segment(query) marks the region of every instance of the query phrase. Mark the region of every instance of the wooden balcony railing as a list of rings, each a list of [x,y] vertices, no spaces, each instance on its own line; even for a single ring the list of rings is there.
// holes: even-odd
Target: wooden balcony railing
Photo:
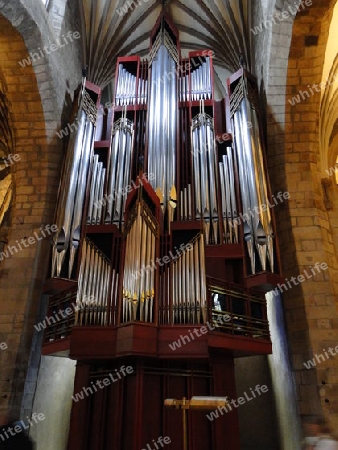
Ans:
[[[234,335],[239,335],[257,339],[270,339],[269,326],[267,316],[266,302],[264,293],[241,287],[231,283],[226,283],[216,279],[208,278],[207,283],[209,295],[209,306],[211,314],[212,325],[219,331]]]
[[[216,331],[236,336],[240,336],[258,339],[269,340],[269,328],[264,293],[258,292],[231,283],[227,283],[211,278],[207,278],[207,310],[205,316]],[[76,308],[77,287],[73,288],[51,297],[48,314],[44,321],[45,325],[44,343],[48,343],[68,338],[71,333],[73,326],[90,327],[113,327],[117,325],[117,312],[108,306],[98,305],[93,301],[83,301],[80,307]],[[159,309],[159,315],[173,316],[171,311],[163,312],[163,307]],[[174,326],[190,325],[184,323],[168,323]],[[202,325],[202,323],[193,322],[197,325]],[[167,322],[161,325],[168,326]],[[201,320],[204,315],[200,314]]]

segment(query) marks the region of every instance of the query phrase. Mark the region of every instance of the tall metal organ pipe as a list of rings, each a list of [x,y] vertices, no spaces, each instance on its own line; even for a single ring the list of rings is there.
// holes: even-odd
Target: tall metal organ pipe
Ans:
[[[191,130],[192,140],[193,167],[195,183],[195,216],[197,220],[203,219],[206,239],[206,244],[218,243],[218,216],[217,193],[217,179],[216,174],[218,169],[216,159],[213,119],[204,112],[204,104],[201,100],[201,112],[193,118]]]
[[[236,87],[230,99],[234,134],[234,143],[238,157],[239,177],[243,209],[243,216],[244,238],[246,242],[253,275],[259,268],[256,257],[257,256],[262,270],[266,270],[268,260],[272,273],[274,269],[273,231],[272,227],[271,213],[268,207],[269,203],[267,188],[267,182],[264,167],[262,148],[258,118],[256,110],[249,98],[247,81],[242,77]]]
[[[147,170],[149,174],[153,174],[153,178],[150,182],[152,186],[159,196],[163,201],[163,209],[166,208],[170,198],[170,192],[175,184],[176,146],[177,118],[178,105],[177,78],[176,69],[178,62],[177,50],[168,33],[164,30],[158,35],[153,47],[154,51],[150,63],[151,69],[151,73],[149,85],[149,108],[147,128],[148,136],[148,163]]]
[[[112,223],[118,224],[123,221],[124,208],[126,199],[125,190],[130,182],[131,174],[131,162],[133,154],[133,150],[134,124],[124,116],[116,122],[115,121],[112,132],[111,157],[108,179],[107,204],[105,218],[105,224]]]
[[[138,202],[131,213],[130,218],[126,225],[126,233],[125,260],[123,276],[122,322],[137,320],[148,322],[154,322],[154,316],[155,272],[156,239],[157,227],[156,221],[152,214],[144,202]]]
[[[96,106],[85,89],[83,89],[81,95],[79,106],[76,119],[78,126],[76,131],[71,134],[70,140],[61,181],[58,199],[56,218],[57,231],[53,237],[52,264],[52,277],[56,276],[59,277],[64,263],[67,251],[70,246],[70,254],[68,270],[68,277],[71,279],[75,257],[80,241],[80,229],[82,221],[83,207],[89,164],[93,149],[97,112]]]

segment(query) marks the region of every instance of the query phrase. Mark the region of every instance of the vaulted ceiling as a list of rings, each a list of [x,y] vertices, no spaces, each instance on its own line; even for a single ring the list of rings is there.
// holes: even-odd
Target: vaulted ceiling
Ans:
[[[155,0],[86,0],[80,0],[80,16],[82,27],[83,45],[82,49],[84,64],[88,66],[88,75],[90,80],[103,87],[109,83],[114,75],[116,58],[120,56],[137,54],[146,58],[149,47],[149,35],[163,6],[173,19],[180,33],[180,39],[183,56],[190,50],[209,48],[215,52],[215,61],[220,84],[224,84],[226,76],[240,67],[240,56],[242,54],[248,68],[252,68],[251,51],[251,35],[250,31],[252,0],[169,0],[165,1]]]

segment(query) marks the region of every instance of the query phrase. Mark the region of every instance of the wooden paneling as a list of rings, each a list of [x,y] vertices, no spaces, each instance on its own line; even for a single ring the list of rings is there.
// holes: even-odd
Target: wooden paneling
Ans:
[[[122,361],[126,365],[132,365],[135,369],[134,373],[102,389],[96,389],[94,393],[78,403],[73,403],[69,450],[106,450],[110,449],[125,450],[137,450],[150,448],[155,449],[154,442],[161,436],[170,438],[172,442],[164,447],[168,450],[182,450],[183,435],[182,410],[164,409],[163,403],[166,398],[190,398],[195,395],[215,395],[236,397],[233,361],[231,357],[215,354],[210,361],[210,365],[205,362],[198,364],[186,361],[184,363],[138,359]],[[237,413],[226,414],[211,424],[206,415],[208,411],[189,410],[187,416],[188,445],[189,450],[220,450],[226,448],[233,450],[239,450]],[[98,379],[102,379],[120,365],[117,361],[112,365],[107,365],[101,370],[98,366],[92,367],[89,379],[89,366],[78,366],[75,385],[78,392]],[[212,431],[213,427],[216,431],[213,439]]]

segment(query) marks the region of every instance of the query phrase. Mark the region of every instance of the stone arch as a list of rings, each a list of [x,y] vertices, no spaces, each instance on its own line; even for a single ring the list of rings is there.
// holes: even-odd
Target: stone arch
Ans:
[[[50,236],[45,227],[53,224],[54,211],[59,182],[64,143],[56,133],[60,126],[60,118],[67,109],[65,105],[65,96],[76,87],[81,77],[80,67],[76,58],[69,58],[68,54],[77,54],[77,49],[73,46],[29,62],[29,55],[50,41],[53,36],[50,24],[41,18],[44,13],[42,2],[25,1],[25,6],[18,0],[0,5],[0,68],[7,87],[7,96],[15,141],[13,152],[21,158],[11,166],[15,188],[11,219],[8,231],[8,242],[1,257],[0,266],[0,343],[5,342],[8,348],[0,353],[1,366],[0,383],[0,412],[9,409],[15,414],[19,413],[36,314],[49,264]],[[29,63],[18,64],[25,60]],[[63,76],[66,71],[69,77]],[[45,232],[45,239],[41,231]]]
[[[15,0],[5,3],[1,1],[0,14],[8,20],[21,36],[28,52],[21,60],[26,59],[33,54],[40,54],[40,58],[32,58],[32,67],[35,73],[46,123],[47,134],[50,139],[55,138],[55,129],[60,126],[60,119],[65,107],[65,93],[73,92],[81,80],[80,47],[80,42],[76,41],[55,52],[51,52],[49,46],[59,37],[53,25],[54,21],[53,14],[50,18],[42,1],[28,0]],[[66,4],[72,4],[71,0],[61,0]],[[79,26],[76,22],[74,30]]]
[[[12,130],[15,140],[13,151],[20,159],[11,166],[15,188],[11,219],[8,232],[8,242],[1,257],[0,270],[1,279],[0,288],[1,315],[0,317],[1,341],[6,342],[9,351],[0,355],[4,360],[2,364],[1,379],[2,394],[0,398],[0,408],[5,408],[8,404],[13,406],[21,399],[10,397],[10,392],[20,392],[23,386],[25,369],[29,352],[31,329],[40,295],[41,286],[48,249],[48,241],[25,247],[21,240],[27,241],[44,222],[48,223],[52,215],[48,202],[49,155],[43,151],[44,147],[48,148],[44,116],[36,78],[32,65],[18,71],[18,61],[27,56],[27,49],[20,35],[4,17],[0,16],[1,42],[0,65],[7,87],[7,95],[12,122]],[[44,260],[40,257],[41,252],[45,254]]]

